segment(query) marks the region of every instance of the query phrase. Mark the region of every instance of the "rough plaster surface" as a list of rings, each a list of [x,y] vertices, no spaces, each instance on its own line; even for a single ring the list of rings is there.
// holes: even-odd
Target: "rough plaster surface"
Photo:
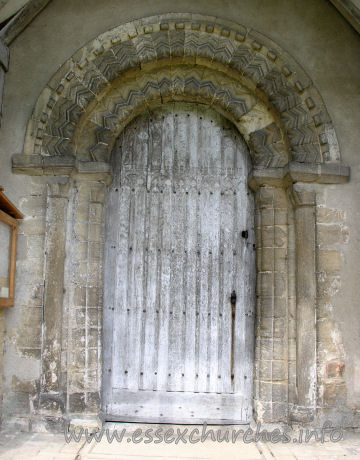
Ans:
[[[11,61],[5,84],[3,125],[0,131],[0,182],[9,196],[27,215],[24,225],[33,224],[34,230],[28,229],[33,239],[31,245],[19,249],[19,259],[25,264],[35,242],[41,240],[41,227],[42,211],[36,211],[36,206],[25,207],[30,195],[37,196],[41,202],[44,192],[43,179],[11,175],[11,154],[22,151],[26,125],[38,96],[48,80],[63,62],[88,41],[106,30],[129,20],[165,12],[195,12],[218,16],[253,27],[273,39],[293,56],[304,68],[320,91],[334,124],[338,137],[343,161],[351,167],[351,179],[349,184],[326,187],[321,204],[325,207],[340,212],[343,217],[341,225],[346,225],[348,236],[336,243],[343,256],[339,282],[334,278],[331,306],[332,319],[337,325],[334,329],[334,340],[343,344],[344,349],[347,404],[354,409],[360,409],[360,393],[357,351],[360,345],[360,317],[358,313],[360,238],[357,233],[360,226],[360,210],[357,198],[360,192],[360,164],[357,151],[360,139],[358,127],[360,123],[360,93],[358,79],[360,72],[360,37],[326,0],[280,1],[265,2],[260,0],[240,2],[209,0],[177,2],[161,1],[148,2],[136,0],[132,2],[109,0],[105,3],[92,0],[74,2],[69,0],[53,0],[46,9],[16,40],[10,48]],[[30,354],[32,360],[36,354],[34,345],[26,347],[28,355],[20,350],[16,337],[23,335],[25,326],[30,327],[32,321],[26,318],[28,310],[25,306],[5,313],[10,342],[17,343],[17,363],[15,367],[11,347],[5,352],[4,369],[4,385],[11,386],[11,382],[18,379],[34,383],[36,371],[28,373],[29,360],[24,358]],[[18,268],[18,282],[33,284],[33,279],[26,280],[20,264]],[[32,259],[41,265],[41,257],[34,251]],[[33,305],[32,315],[37,315],[38,305]],[[36,304],[37,294],[33,294],[32,302]]]

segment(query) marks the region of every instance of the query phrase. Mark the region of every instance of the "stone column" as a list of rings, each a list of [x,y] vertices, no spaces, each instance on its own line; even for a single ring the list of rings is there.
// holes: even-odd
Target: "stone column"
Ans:
[[[296,373],[297,395],[297,404],[292,415],[293,420],[301,422],[309,422],[313,420],[316,406],[316,233],[315,229],[316,223],[316,195],[311,184],[295,183],[291,189],[295,213],[295,241],[296,263]]]
[[[288,317],[287,257],[288,237],[287,231],[288,203],[287,194],[283,188],[279,187],[261,185],[256,194],[256,223],[257,273],[257,293],[255,367],[255,407],[256,419],[263,422],[287,422],[288,418]]]
[[[69,236],[67,244],[69,256],[66,265],[66,278],[68,290],[65,300],[66,308],[68,312],[68,329],[67,354],[68,358],[67,375],[67,411],[70,417],[74,414],[85,414],[93,416],[97,415],[100,410],[101,374],[102,368],[101,356],[102,322],[103,278],[103,254],[104,242],[106,185],[96,181],[78,178],[75,182],[73,192],[71,206],[71,216],[69,216]]]
[[[48,413],[52,416],[57,415],[61,418],[65,408],[65,394],[66,388],[62,374],[62,340],[63,330],[62,326],[63,316],[64,281],[65,248],[66,236],[69,184],[56,183],[48,185],[46,223],[45,256],[45,276],[43,322],[42,363],[42,378],[40,392],[40,406],[43,412]]]

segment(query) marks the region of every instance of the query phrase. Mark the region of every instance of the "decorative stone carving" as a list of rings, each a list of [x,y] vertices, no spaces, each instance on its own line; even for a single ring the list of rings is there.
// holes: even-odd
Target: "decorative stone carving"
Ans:
[[[305,163],[319,163],[339,161],[339,155],[335,132],[325,106],[315,86],[297,63],[273,42],[261,34],[237,24],[212,17],[188,14],[166,14],[121,25],[101,35],[78,51],[55,74],[39,97],[32,117],[29,121],[23,155],[14,161],[14,171],[39,174],[39,168],[32,169],[32,155],[77,157],[81,161],[108,162],[113,145],[121,131],[132,118],[143,111],[166,102],[182,100],[208,104],[233,121],[248,142],[254,165],[265,167],[283,167],[290,161]]]

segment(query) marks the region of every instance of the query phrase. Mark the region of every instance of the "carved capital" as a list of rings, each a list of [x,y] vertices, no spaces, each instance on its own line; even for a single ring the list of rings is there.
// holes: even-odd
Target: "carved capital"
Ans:
[[[293,184],[290,190],[290,197],[294,207],[312,207],[316,206],[316,192],[313,188],[312,184],[301,183],[299,182],[294,184]]]
[[[250,189],[256,190],[260,187],[265,185],[286,188],[295,183],[318,183],[331,184],[345,183],[349,181],[350,173],[350,168],[342,163],[330,163],[326,164],[308,163],[301,163],[293,161],[282,167],[272,168],[258,167],[254,167],[249,176],[248,181]]]

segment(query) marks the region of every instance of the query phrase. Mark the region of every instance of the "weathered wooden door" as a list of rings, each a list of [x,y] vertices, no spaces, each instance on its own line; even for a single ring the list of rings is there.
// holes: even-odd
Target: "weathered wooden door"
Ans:
[[[247,187],[247,177],[249,166],[247,147],[232,124],[210,109],[192,104],[172,104],[137,118],[125,129],[113,153],[115,178],[109,190],[105,266],[103,411],[108,420],[160,422],[203,422],[214,423],[247,422],[252,412],[253,324],[254,301],[253,198]],[[230,299],[233,291],[237,294],[235,304]]]

